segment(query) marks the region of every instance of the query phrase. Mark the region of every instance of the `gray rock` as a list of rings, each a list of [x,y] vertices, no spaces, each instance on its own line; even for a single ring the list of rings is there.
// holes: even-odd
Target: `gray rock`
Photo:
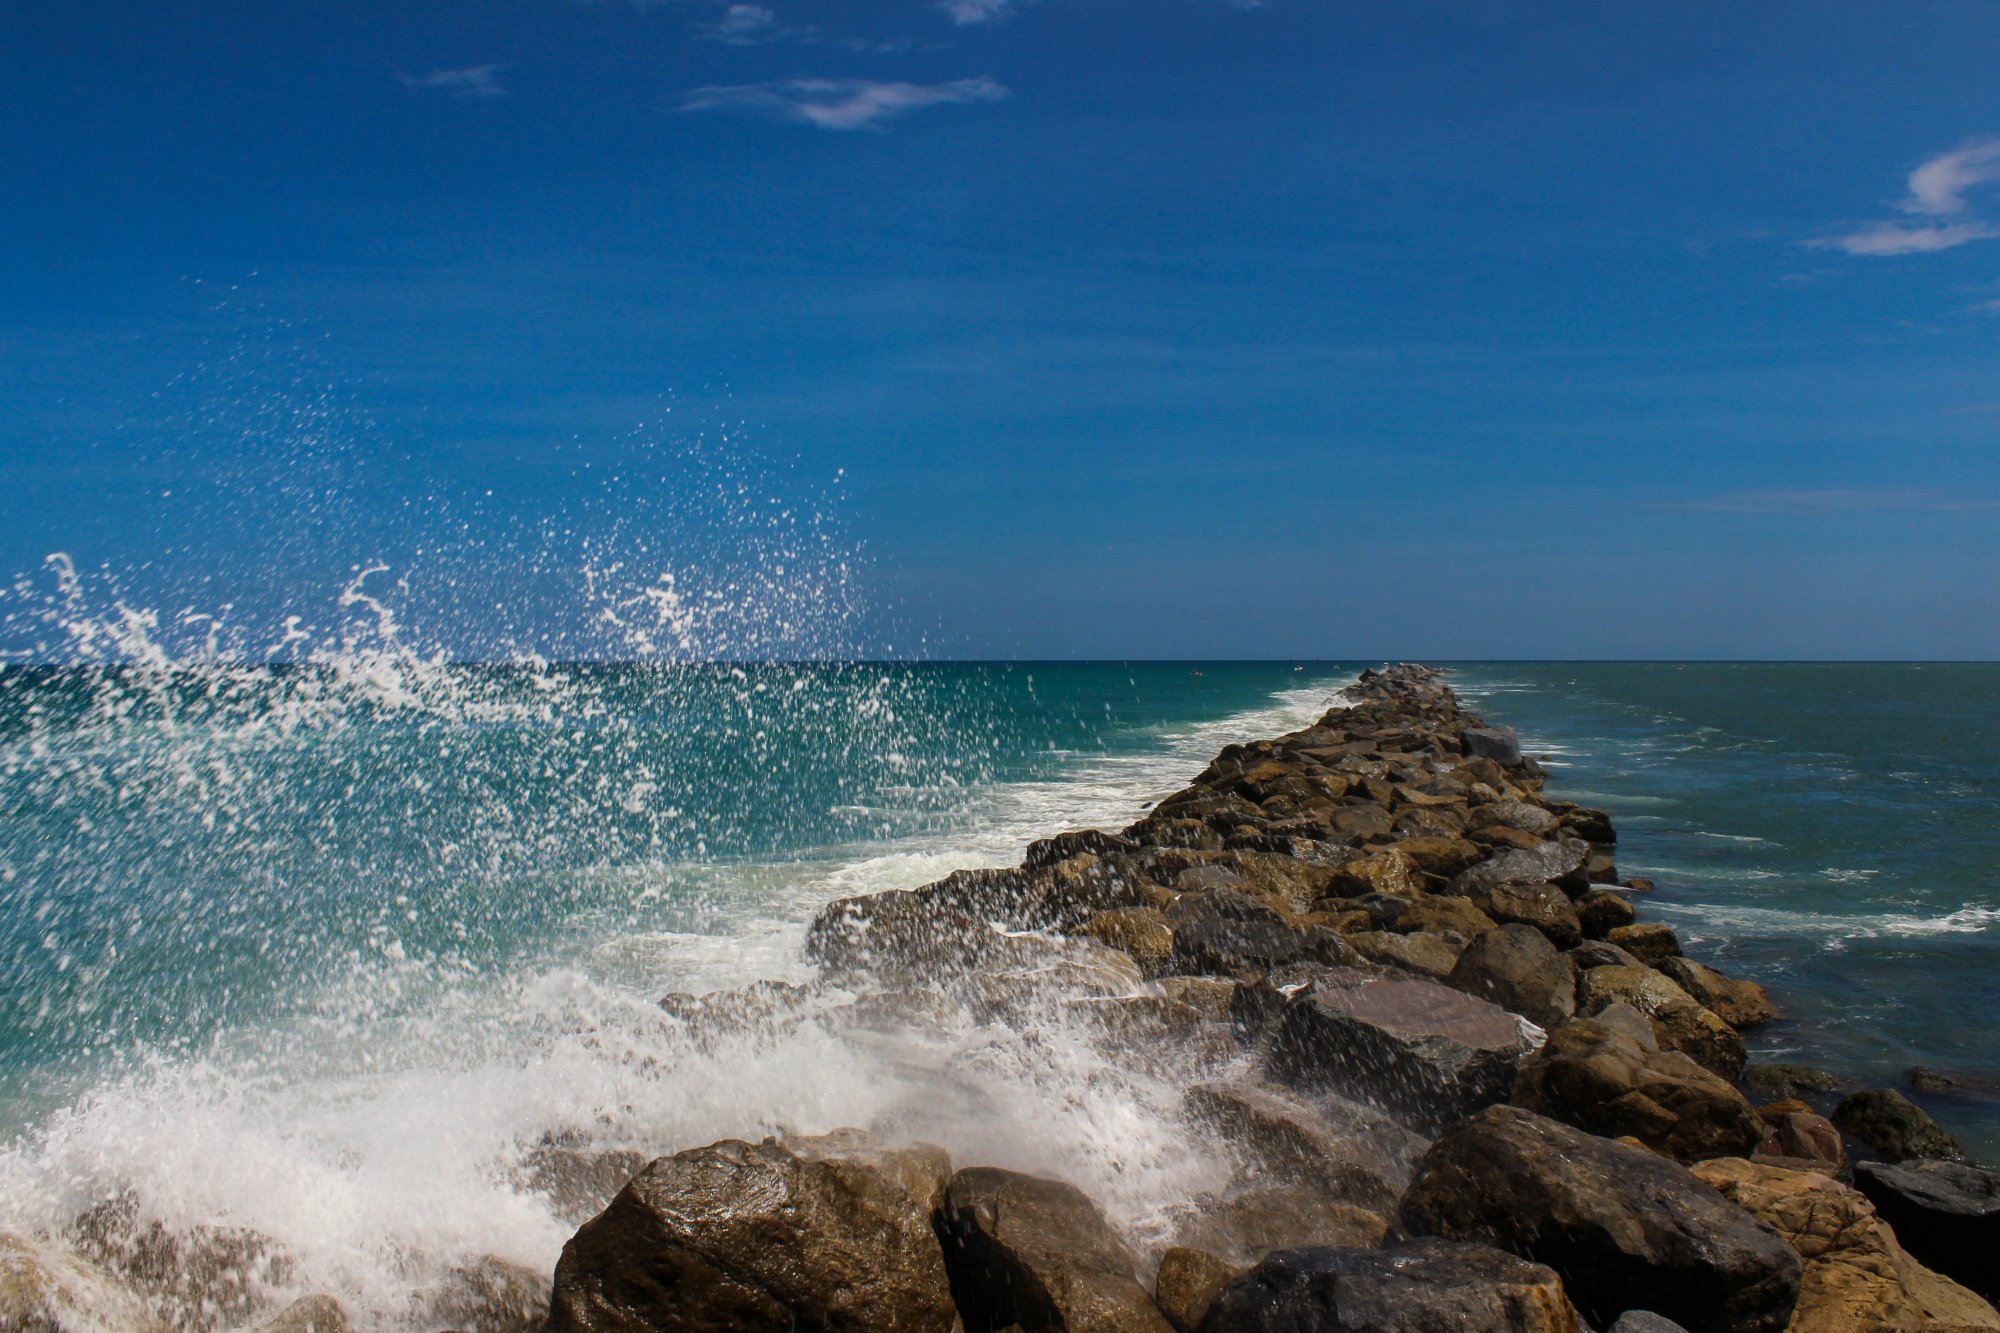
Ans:
[[[1572,964],[1541,932],[1525,924],[1507,924],[1480,935],[1468,944],[1445,981],[1453,988],[1485,1000],[1524,1017],[1546,1029],[1557,1028],[1574,1014],[1576,984]]]
[[[1636,1310],[1624,1312],[1606,1333],[1689,1333],[1682,1325],[1650,1311]]]
[[[1938,1160],[1896,1164],[1862,1163],[1855,1168],[1855,1183],[1893,1230],[1900,1244],[1921,1263],[1962,1283],[1991,1300],[2000,1299],[2000,1266],[1994,1259],[2000,1252],[2000,1173],[1966,1163]]]
[[[1552,882],[1580,893],[1589,888],[1586,874],[1591,845],[1577,838],[1538,843],[1533,849],[1513,849],[1502,852],[1460,873],[1452,882],[1452,891],[1462,896],[1477,897],[1500,885]]]
[[[1700,1333],[1782,1333],[1800,1294],[1802,1262],[1782,1239],[1680,1165],[1651,1151],[1604,1139],[1516,1107],[1494,1106],[1453,1127],[1432,1145],[1398,1208],[1399,1230],[1490,1244],[1555,1268],[1584,1318],[1601,1324],[1634,1307],[1655,1310]]]
[[[1575,1333],[1578,1319],[1555,1273],[1548,1268],[1481,1245],[1420,1238],[1377,1250],[1342,1248],[1297,1249],[1277,1252],[1221,1290],[1200,1327],[1203,1333]]]
[[[1419,1130],[1429,1131],[1507,1096],[1522,1058],[1535,1048],[1536,1040],[1519,1018],[1487,1002],[1418,977],[1343,970],[1328,973],[1292,997],[1284,1011],[1268,1065],[1280,1083],[1359,1097],[1381,1106]]]
[[[1505,768],[1518,767],[1522,758],[1518,736],[1512,727],[1468,727],[1461,736],[1465,754],[1471,758],[1489,759]]]
[[[1872,1089],[1848,1095],[1836,1106],[1830,1118],[1839,1129],[1890,1163],[1913,1159],[1955,1159],[1962,1155],[1958,1144],[1926,1112],[1893,1089]]]

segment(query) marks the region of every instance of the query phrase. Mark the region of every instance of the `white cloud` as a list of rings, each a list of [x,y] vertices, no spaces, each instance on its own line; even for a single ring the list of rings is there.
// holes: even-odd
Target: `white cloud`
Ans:
[[[1885,221],[1842,236],[1820,239],[1810,243],[1816,247],[1840,249],[1850,254],[1865,256],[1887,256],[1940,251],[1975,241],[2000,237],[2000,229],[1982,222],[1966,222],[1935,226],[1913,226]]]
[[[739,37],[764,32],[776,26],[777,17],[774,11],[760,4],[730,4],[716,25],[716,31],[725,36]]]
[[[503,67],[497,63],[456,69],[437,69],[421,75],[399,73],[397,77],[404,87],[414,90],[432,90],[463,97],[495,97],[505,95],[507,90],[499,84],[497,76]]]
[[[683,111],[748,110],[825,129],[842,131],[873,128],[885,121],[926,106],[999,101],[1008,95],[1008,90],[987,76],[929,85],[849,79],[801,79],[751,85],[718,86],[695,89],[684,97]]]
[[[1938,217],[1968,211],[1967,190],[2000,180],[2000,137],[1971,142],[1961,148],[1930,159],[1911,172],[1908,181],[1910,193],[1900,206],[1907,212]]]
[[[942,0],[941,7],[955,24],[965,25],[982,23],[994,20],[1002,16],[1012,8],[1014,0]]]

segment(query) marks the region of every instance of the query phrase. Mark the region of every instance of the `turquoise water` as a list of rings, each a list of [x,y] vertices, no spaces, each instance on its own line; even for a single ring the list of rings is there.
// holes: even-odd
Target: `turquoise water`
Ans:
[[[224,1219],[277,1238],[303,1284],[339,1292],[371,1327],[408,1328],[412,1285],[485,1254],[546,1272],[572,1227],[521,1182],[520,1165],[545,1138],[658,1152],[724,1137],[890,1120],[983,1159],[1075,1178],[1138,1235],[1215,1166],[1173,1119],[1180,1090],[1107,1065],[1081,1042],[981,1029],[944,1051],[870,1048],[817,1030],[718,1050],[663,1020],[658,995],[809,976],[799,951],[805,922],[831,897],[924,883],[962,866],[1013,863],[1029,840],[1064,827],[1121,825],[1195,774],[1221,745],[1307,725],[1360,663],[459,667],[388,652],[281,670],[212,664],[120,672],[13,668],[0,674],[0,1229],[51,1225],[116,1192],[173,1228]],[[1645,910],[1679,927],[1691,953],[1770,985],[1794,1017],[1754,1038],[1764,1056],[1803,1059],[1892,1084],[1911,1063],[1999,1069],[2000,667],[1463,664],[1455,683],[1548,760],[1554,795],[1607,807],[1619,822],[1621,868],[1658,881]],[[1975,1149],[1997,1139],[1986,1107],[1934,1106]]]
[[[1752,1035],[1753,1054],[1816,1064],[1893,1087],[1913,1064],[2000,1070],[2000,667],[1988,664],[1465,664],[1457,682],[1479,708],[1518,727],[1532,752],[1551,754],[1552,789],[1564,797],[1608,808],[1620,829],[1620,869],[1658,881],[1642,909],[1680,930],[1690,953],[1771,986],[1792,1020]],[[2000,1108],[1972,1100],[1936,1099],[1927,1106],[1983,1156],[2000,1155]]]

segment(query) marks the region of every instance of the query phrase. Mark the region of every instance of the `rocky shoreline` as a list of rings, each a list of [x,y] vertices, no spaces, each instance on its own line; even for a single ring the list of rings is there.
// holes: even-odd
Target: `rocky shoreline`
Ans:
[[[475,1333],[871,1332],[1276,1333],[1280,1330],[1763,1331],[2000,1329],[2000,1174],[1971,1163],[1924,1112],[1890,1089],[1849,1091],[1817,1069],[1748,1065],[1742,1032],[1779,1016],[1763,989],[1685,958],[1671,929],[1638,919],[1647,884],[1619,878],[1610,818],[1545,795],[1544,774],[1511,734],[1465,711],[1438,672],[1401,665],[1366,673],[1320,721],[1291,735],[1227,748],[1193,781],[1122,832],[1070,831],[1031,845],[1017,869],[961,871],[931,885],[831,903],[807,934],[821,981],[662,1001],[692,1038],[815,1022],[893,1042],[964,1024],[1083,1032],[1107,1065],[1142,1067],[1180,1090],[1178,1115],[1213,1153],[1223,1185],[1189,1189],[1158,1235],[1126,1235],[1076,1183],[991,1165],[959,1142],[951,1153],[883,1125],[703,1146],[656,1159],[550,1141],[536,1151],[531,1182],[581,1223],[549,1279],[491,1264],[414,1323]],[[350,1318],[330,1296],[258,1309],[255,1236],[135,1240],[110,1214],[51,1239],[0,1236],[0,1330],[223,1329],[344,1333]]]

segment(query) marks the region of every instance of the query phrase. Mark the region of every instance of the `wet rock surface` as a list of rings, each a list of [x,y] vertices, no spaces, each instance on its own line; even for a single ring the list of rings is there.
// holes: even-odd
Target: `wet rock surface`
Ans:
[[[1696,1333],[1776,1333],[1786,1327],[1798,1296],[1801,1268],[1799,1257],[1778,1237],[1685,1168],[1645,1149],[1601,1138],[1517,1108],[1493,1107],[1452,1128],[1431,1147],[1399,1206],[1396,1223],[1404,1233],[1487,1243],[1554,1268],[1585,1318],[1604,1324],[1628,1309],[1643,1308],[1671,1317]]]
[[[1552,1035],[1541,1051],[1523,1065],[1512,1094],[1513,1103],[1601,1136],[1635,1138],[1649,1147],[1684,1161],[1749,1153],[1767,1136],[1766,1127],[1740,1091],[1678,1052],[1645,1049],[1627,1035],[1600,1021],[1576,1020]]]
[[[1381,1249],[1313,1248],[1277,1252],[1221,1290],[1200,1327],[1203,1333],[1540,1333],[1574,1333],[1580,1324],[1556,1274],[1548,1268],[1485,1246],[1422,1238]]]
[[[1862,1163],[1855,1170],[1856,1184],[1892,1228],[1904,1247],[1923,1263],[1967,1285],[1988,1299],[2000,1299],[2000,1212],[2000,1173],[1965,1163],[1935,1160],[1899,1163]]]

